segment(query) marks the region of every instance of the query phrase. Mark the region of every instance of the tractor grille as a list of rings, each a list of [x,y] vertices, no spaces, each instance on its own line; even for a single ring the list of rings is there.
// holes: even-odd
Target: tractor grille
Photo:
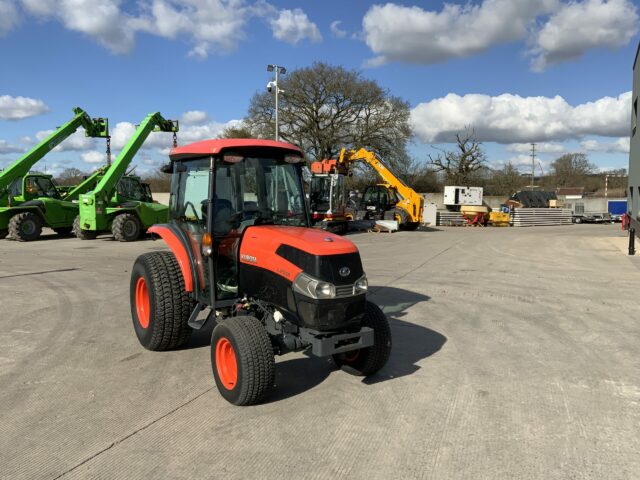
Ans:
[[[344,285],[340,286],[336,286],[336,297],[345,297],[354,295],[354,285]]]

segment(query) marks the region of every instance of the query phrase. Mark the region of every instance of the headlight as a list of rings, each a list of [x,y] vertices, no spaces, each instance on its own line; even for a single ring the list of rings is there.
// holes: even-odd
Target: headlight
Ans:
[[[335,286],[330,283],[318,280],[304,273],[300,273],[295,279],[293,283],[293,290],[299,293],[312,298],[317,299],[334,298],[336,294]]]
[[[358,279],[355,283],[354,286],[355,294],[366,293],[368,290],[368,282],[366,276],[367,275],[364,275]]]

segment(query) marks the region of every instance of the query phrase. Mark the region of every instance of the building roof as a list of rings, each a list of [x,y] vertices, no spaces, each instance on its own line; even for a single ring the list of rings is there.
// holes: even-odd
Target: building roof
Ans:
[[[295,145],[288,143],[270,140],[256,139],[214,139],[196,142],[171,149],[169,155],[172,160],[176,160],[194,157],[198,157],[218,154],[224,150],[233,149],[244,149],[248,148],[261,149],[268,148],[284,150],[288,152],[303,155],[302,151]]]
[[[561,187],[557,189],[557,195],[570,196],[578,195],[582,196],[584,193],[584,187]]]

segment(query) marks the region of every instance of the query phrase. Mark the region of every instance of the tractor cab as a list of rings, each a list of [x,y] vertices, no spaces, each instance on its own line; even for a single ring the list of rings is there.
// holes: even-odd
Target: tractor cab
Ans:
[[[387,361],[391,345],[388,322],[379,308],[366,300],[368,285],[358,250],[353,243],[339,236],[311,228],[303,184],[303,154],[295,145],[267,140],[241,139],[221,139],[198,142],[173,149],[170,154],[173,168],[169,223],[151,227],[148,231],[163,238],[172,251],[146,253],[137,258],[132,271],[130,293],[134,329],[141,344],[152,351],[176,348],[185,343],[192,329],[199,329],[210,320],[216,322],[211,341],[213,372],[219,392],[231,403],[243,405],[259,402],[273,387],[275,354],[306,350],[317,356],[333,356],[336,363],[359,375],[368,375],[380,369]]]
[[[384,219],[385,213],[394,209],[396,205],[400,200],[395,190],[383,184],[367,186],[362,196],[362,209],[365,210],[365,218],[372,219]]]
[[[16,178],[8,187],[8,193],[10,202],[23,202],[45,197],[55,199],[62,199],[63,196],[55,184],[51,175],[43,174],[29,174],[22,177]]]
[[[141,179],[136,176],[131,175],[121,178],[117,185],[115,194],[116,198],[114,199],[116,203],[129,201],[148,202],[153,202],[153,200],[149,184],[141,182]]]

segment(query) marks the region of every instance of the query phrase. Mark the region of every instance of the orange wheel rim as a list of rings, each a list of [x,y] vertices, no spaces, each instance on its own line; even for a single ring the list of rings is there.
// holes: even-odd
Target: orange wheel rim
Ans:
[[[139,277],[136,284],[136,309],[138,321],[142,328],[148,328],[150,317],[150,302],[148,290],[144,277]]]
[[[235,352],[231,343],[226,337],[221,337],[216,344],[215,353],[216,367],[219,379],[223,386],[228,390],[232,390],[235,386],[237,382],[238,371],[237,366],[237,362]]]

